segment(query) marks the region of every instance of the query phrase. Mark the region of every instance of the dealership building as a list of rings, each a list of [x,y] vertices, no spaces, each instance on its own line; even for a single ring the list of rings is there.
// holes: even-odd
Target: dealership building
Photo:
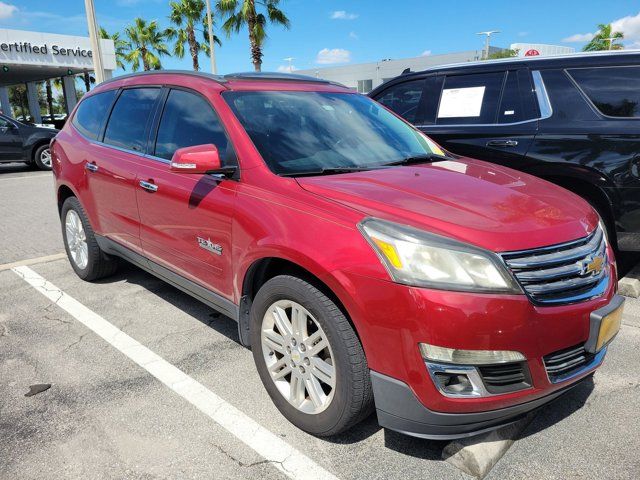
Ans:
[[[67,114],[73,109],[77,101],[75,86],[75,75],[93,71],[93,54],[88,37],[82,37],[16,30],[0,29],[0,106],[3,112],[11,113],[8,87],[20,84],[26,84],[28,109],[35,123],[41,123],[41,117],[37,89],[38,82],[59,78],[62,80],[62,90],[64,95]],[[116,67],[114,44],[112,40],[102,40],[100,45],[105,73],[105,78],[110,78]]]
[[[304,74],[337,82],[354,89],[361,93],[367,93],[384,82],[401,74],[408,69],[413,72],[442,65],[468,62],[481,60],[484,50],[480,49],[436,55],[425,55],[417,57],[400,59],[387,59],[376,62],[313,69],[297,70],[296,73]],[[519,43],[510,45],[510,49],[517,49],[520,56],[524,55],[528,52],[535,55],[550,55],[575,52],[573,48],[561,46]],[[490,54],[500,52],[505,49],[497,47],[490,47]]]

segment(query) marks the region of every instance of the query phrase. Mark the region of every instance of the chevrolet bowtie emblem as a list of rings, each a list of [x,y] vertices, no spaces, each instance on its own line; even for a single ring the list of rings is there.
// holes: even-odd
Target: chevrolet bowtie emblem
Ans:
[[[605,260],[603,256],[586,257],[581,263],[581,275],[585,276],[591,274],[597,275],[603,270],[604,266]]]

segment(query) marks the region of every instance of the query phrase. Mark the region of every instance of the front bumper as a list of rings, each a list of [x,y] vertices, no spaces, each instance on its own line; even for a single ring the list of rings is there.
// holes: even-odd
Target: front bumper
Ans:
[[[548,395],[523,403],[500,409],[473,413],[443,413],[430,410],[421,403],[416,397],[409,386],[400,381],[371,370],[371,378],[375,401],[377,415],[380,426],[408,435],[421,438],[437,440],[447,440],[471,436],[496,429],[517,421],[528,413],[539,408],[557,398],[572,389],[586,379],[589,375]]]

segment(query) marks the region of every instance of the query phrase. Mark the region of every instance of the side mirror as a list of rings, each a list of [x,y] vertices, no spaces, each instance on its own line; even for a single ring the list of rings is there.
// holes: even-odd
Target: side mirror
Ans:
[[[170,164],[170,171],[179,173],[205,174],[211,172],[218,172],[221,168],[221,163],[218,151],[215,145],[211,144],[199,145],[181,148],[175,151]]]

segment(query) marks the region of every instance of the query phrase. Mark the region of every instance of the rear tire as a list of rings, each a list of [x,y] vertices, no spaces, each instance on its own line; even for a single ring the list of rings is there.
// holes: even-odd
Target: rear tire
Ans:
[[[98,245],[94,232],[85,213],[76,197],[69,197],[64,202],[61,211],[62,234],[66,252],[72,267],[79,277],[87,281],[92,281],[112,275],[118,268],[118,259],[103,252]]]
[[[37,169],[42,170],[52,170],[51,159],[51,155],[50,151],[49,144],[45,144],[40,146],[36,149],[34,153],[33,164]]]
[[[342,433],[372,413],[373,397],[368,366],[362,346],[351,324],[336,304],[315,286],[299,278],[287,275],[282,275],[270,279],[260,288],[251,305],[251,345],[255,363],[262,381],[274,404],[288,420],[302,430],[317,436],[328,436]]]

